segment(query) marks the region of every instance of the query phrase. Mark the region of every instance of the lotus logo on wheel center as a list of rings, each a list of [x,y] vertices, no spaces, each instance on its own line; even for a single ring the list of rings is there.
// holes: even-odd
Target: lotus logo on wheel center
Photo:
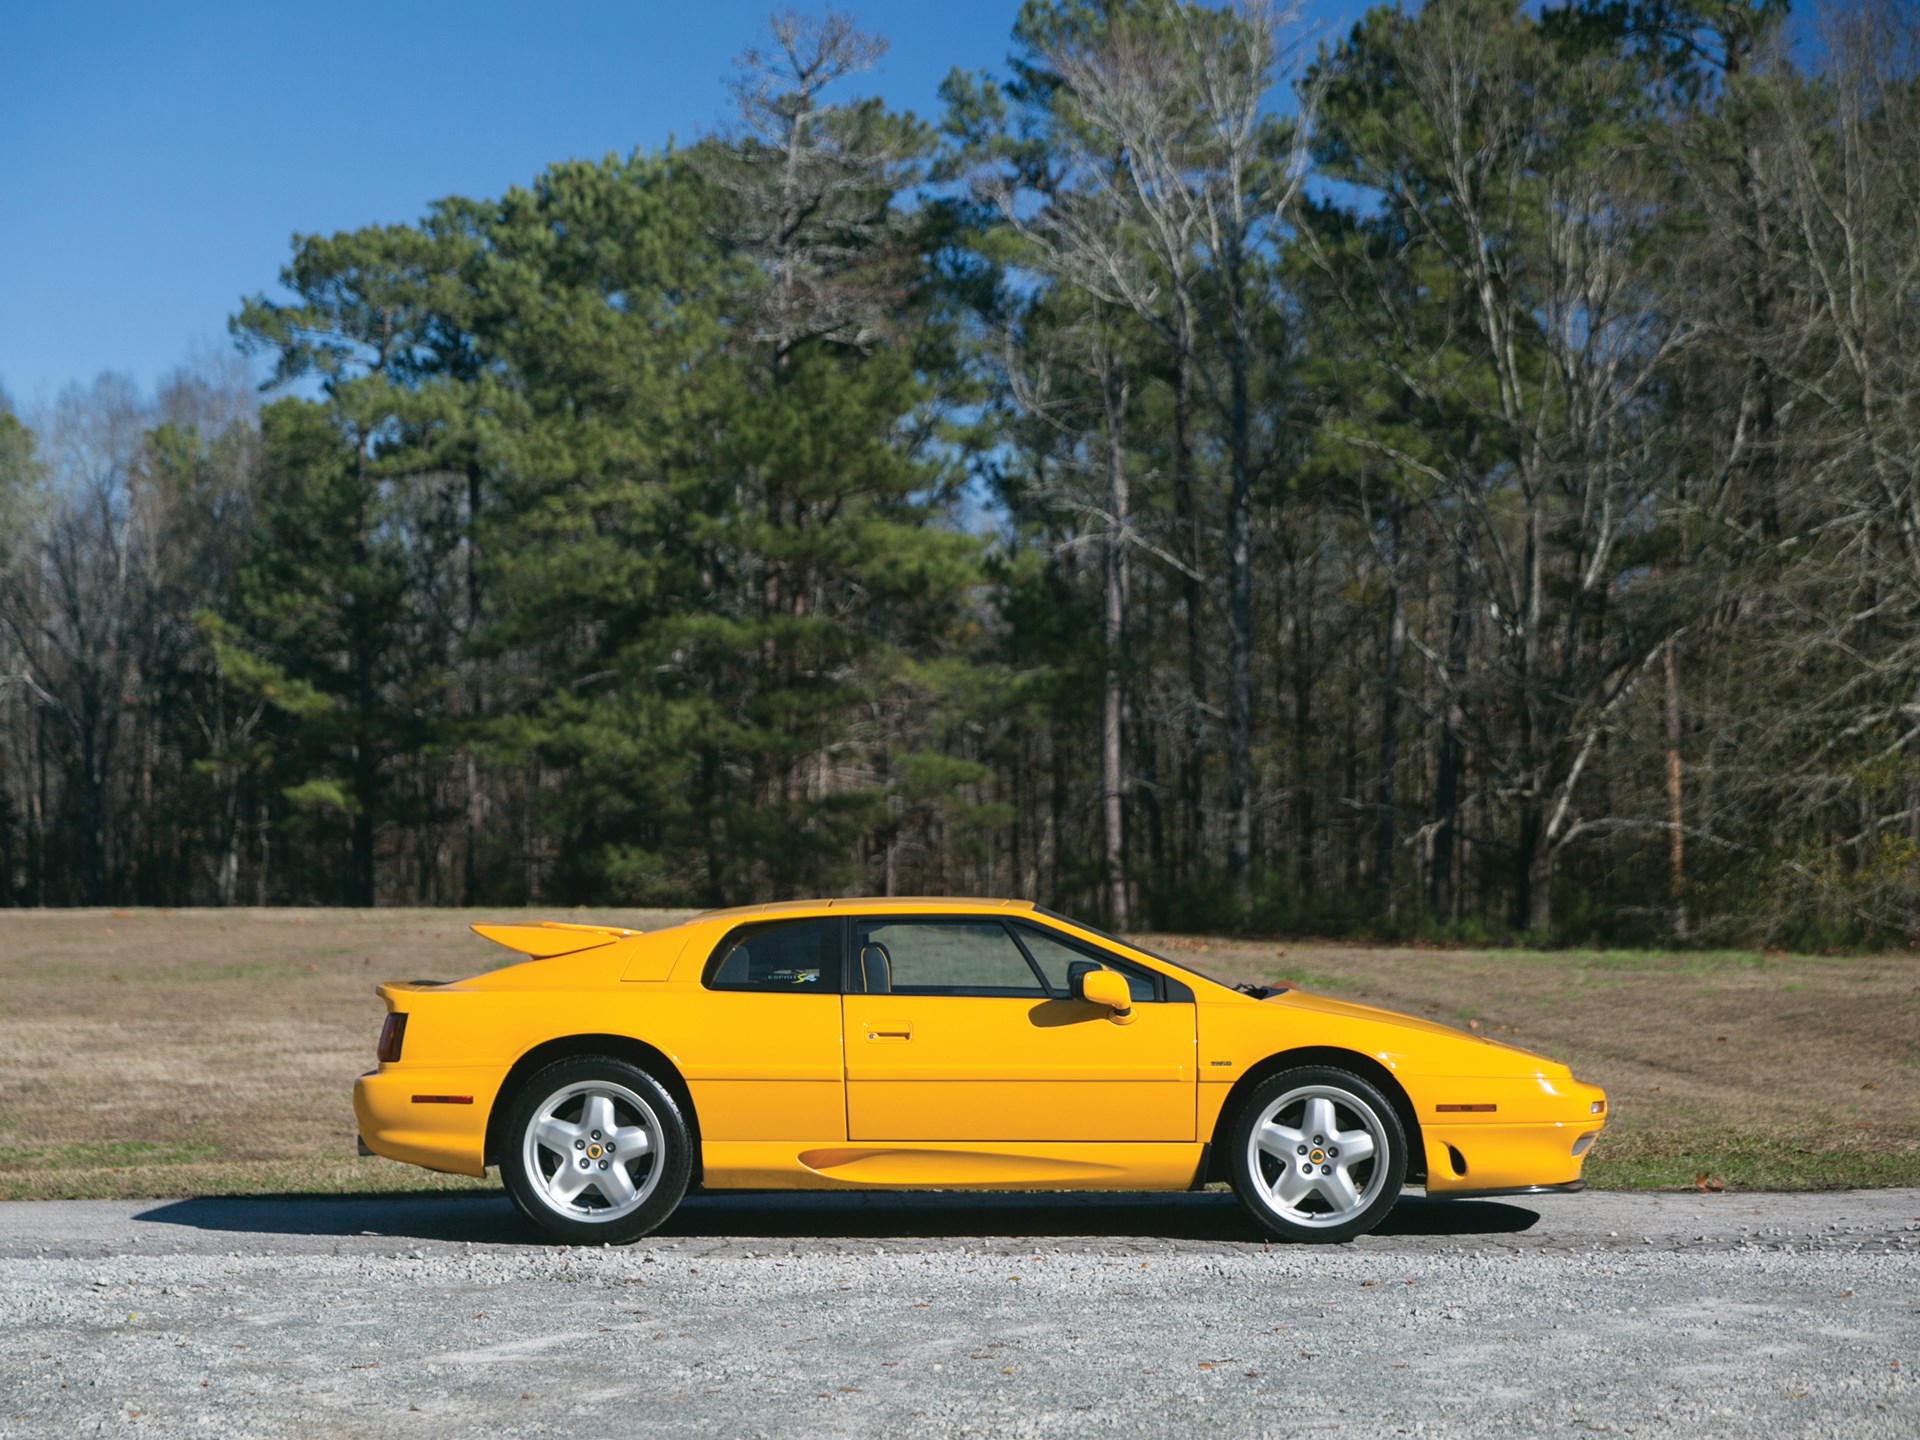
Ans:
[[[588,1145],[586,1152],[590,1159],[599,1159],[604,1152],[598,1143]]]

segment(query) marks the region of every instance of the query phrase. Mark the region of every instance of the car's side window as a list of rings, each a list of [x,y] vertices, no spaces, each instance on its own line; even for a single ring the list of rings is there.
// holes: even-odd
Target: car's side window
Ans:
[[[1022,944],[1045,979],[1049,989],[1059,996],[1071,995],[1073,966],[1107,969],[1123,975],[1127,982],[1134,1001],[1153,1002],[1159,998],[1159,988],[1152,973],[1087,946],[1078,945],[1037,926],[1018,924],[1013,926]]]
[[[837,917],[755,925],[732,931],[717,947],[706,968],[705,983],[710,989],[807,993],[838,992],[843,924]]]
[[[1045,998],[1049,994],[1006,929],[997,920],[977,921],[911,920],[877,918],[854,923],[852,990],[913,995],[959,995]]]

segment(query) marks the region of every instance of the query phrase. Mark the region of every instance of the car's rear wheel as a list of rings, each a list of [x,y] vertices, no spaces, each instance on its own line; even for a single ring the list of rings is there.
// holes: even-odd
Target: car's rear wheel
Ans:
[[[1407,1162],[1407,1139],[1393,1107],[1374,1085],[1354,1073],[1327,1067],[1303,1067],[1278,1073],[1257,1085],[1242,1106],[1230,1133],[1227,1156],[1232,1186],[1250,1212],[1272,1233],[1291,1240],[1327,1243],[1344,1241],[1372,1230],[1390,1210],[1402,1188]]]
[[[651,1232],[666,1220],[684,1196],[691,1173],[691,1139],[681,1110],[667,1090],[648,1073],[613,1057],[589,1056],[560,1061],[533,1075],[509,1104],[501,1149],[501,1170],[507,1189],[522,1212],[548,1232],[573,1243],[626,1243]]]

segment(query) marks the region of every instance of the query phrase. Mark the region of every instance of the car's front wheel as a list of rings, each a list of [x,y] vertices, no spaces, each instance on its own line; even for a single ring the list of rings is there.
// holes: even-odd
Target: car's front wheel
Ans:
[[[501,1170],[507,1189],[521,1211],[546,1231],[573,1243],[626,1243],[651,1232],[666,1220],[684,1195],[691,1175],[691,1139],[680,1109],[668,1091],[646,1072],[612,1057],[588,1056],[559,1061],[534,1075],[509,1104],[501,1149]]]
[[[1268,1230],[1286,1239],[1328,1243],[1348,1240],[1377,1226],[1394,1204],[1404,1182],[1408,1141],[1393,1107],[1373,1084],[1359,1076],[1338,1068],[1304,1067],[1275,1074],[1256,1086],[1241,1107],[1229,1137],[1227,1157],[1231,1184],[1247,1208]]]

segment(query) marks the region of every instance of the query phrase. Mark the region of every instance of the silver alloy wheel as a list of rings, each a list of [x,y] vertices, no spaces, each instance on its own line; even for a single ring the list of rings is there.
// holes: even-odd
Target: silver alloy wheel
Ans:
[[[534,1194],[555,1213],[573,1221],[603,1224],[621,1218],[645,1202],[660,1178],[661,1124],[652,1107],[630,1088],[610,1081],[592,1080],[568,1085],[552,1093],[538,1108],[522,1136],[524,1168]]]
[[[1287,1223],[1310,1228],[1332,1228],[1350,1222],[1377,1198],[1390,1168],[1384,1162],[1388,1141],[1386,1127],[1369,1103],[1350,1091],[1330,1084],[1311,1084],[1292,1089],[1267,1106],[1254,1121],[1248,1140],[1248,1171],[1258,1181],[1262,1201]]]

